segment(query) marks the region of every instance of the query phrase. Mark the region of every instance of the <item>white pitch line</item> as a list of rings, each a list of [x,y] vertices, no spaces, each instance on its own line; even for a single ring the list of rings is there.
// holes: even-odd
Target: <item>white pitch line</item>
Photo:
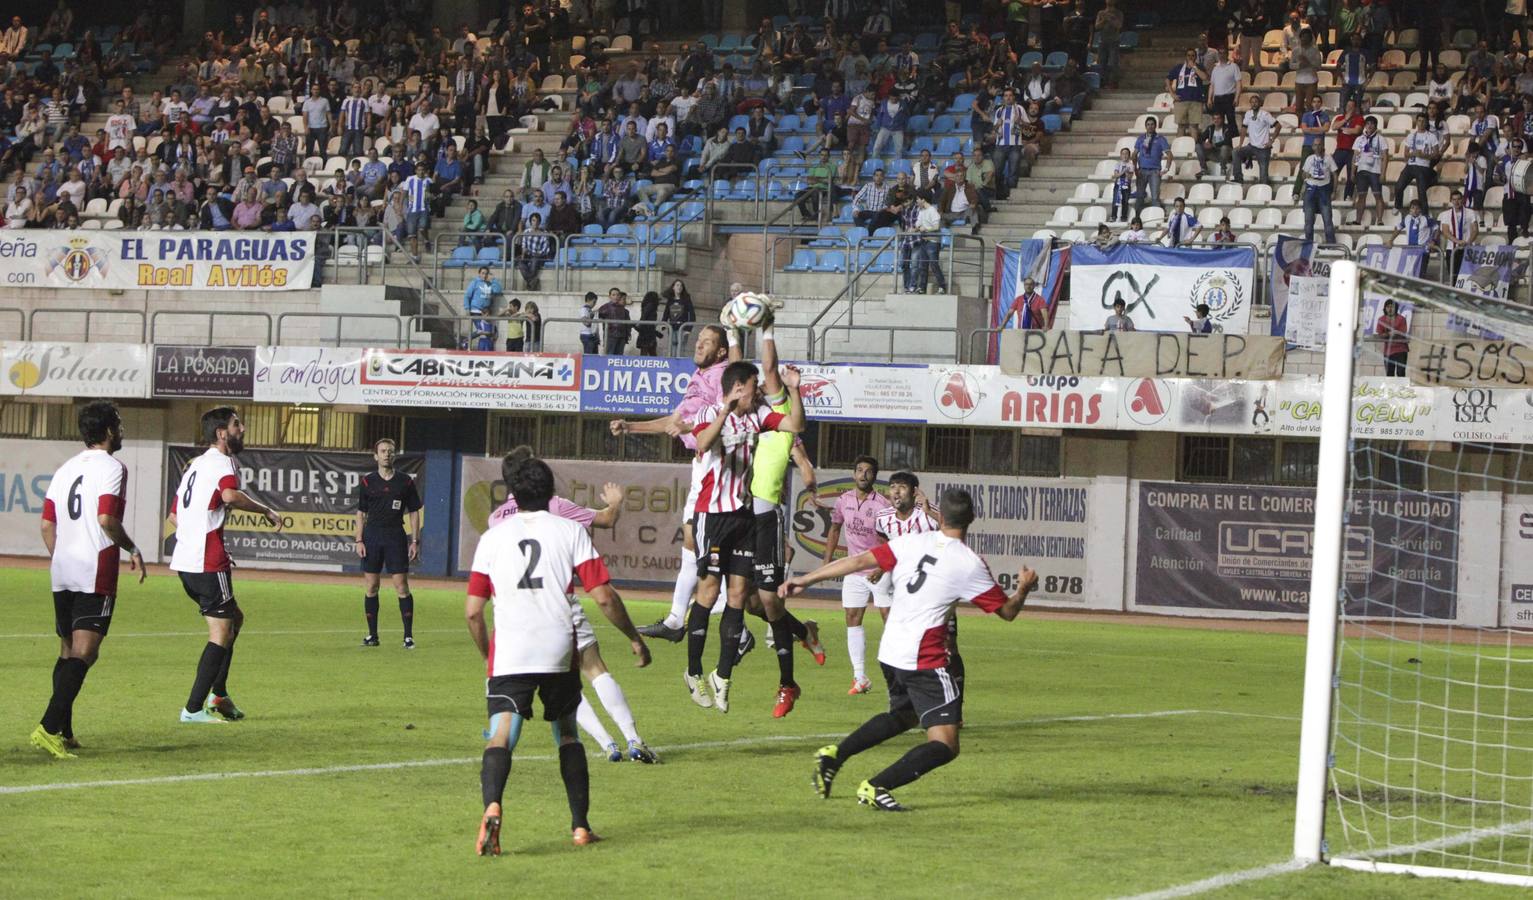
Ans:
[[[351,634],[361,632],[361,628],[345,629],[301,630],[251,630],[246,636],[277,636]],[[206,637],[207,631],[174,632],[126,633],[110,632],[108,637],[112,639],[129,638]],[[58,636],[54,633],[13,633],[0,635],[0,639],[52,639]],[[465,629],[415,629],[414,634],[463,634]]]
[[[55,791],[130,786],[203,782],[251,778],[300,777],[373,771],[463,765],[479,762],[481,757],[462,757],[290,769],[229,772],[212,772],[142,778],[18,785],[0,785],[0,795],[17,795]],[[1154,718],[1219,713],[1215,711],[1188,710],[1040,717],[1010,722],[971,726],[984,729],[1017,727],[1062,722],[1083,722]],[[657,751],[668,752],[682,750],[714,749],[738,746],[757,746],[774,743],[822,740],[844,736],[845,732],[815,734],[777,735],[656,747]],[[517,761],[551,761],[557,758],[550,755],[517,755]]]
[[[1156,891],[1134,895],[1124,900],[1167,900],[1190,896],[1288,873],[1304,868],[1306,864],[1296,859],[1249,869],[1224,873],[1193,882]]]
[[[1346,868],[1360,868],[1355,864],[1397,856],[1442,850],[1491,838],[1524,832],[1533,827],[1533,818],[1500,826],[1489,826],[1413,844],[1405,844],[1368,851],[1354,856],[1337,858],[1337,862],[1344,861],[1354,863]],[[1197,881],[1157,891],[1132,896],[1124,900],[1163,900],[1191,896],[1248,882],[1290,873],[1305,868],[1308,864],[1296,859],[1255,868],[1225,873]]]

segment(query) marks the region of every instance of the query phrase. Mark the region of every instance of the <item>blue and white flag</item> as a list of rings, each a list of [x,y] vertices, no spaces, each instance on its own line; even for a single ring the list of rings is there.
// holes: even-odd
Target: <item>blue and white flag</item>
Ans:
[[[1248,246],[1215,249],[1195,248],[1169,248],[1147,244],[1118,244],[1106,250],[1080,243],[1071,248],[1070,328],[1080,331],[1104,330],[1116,299],[1123,299],[1126,313],[1138,331],[1186,331],[1198,305],[1207,304],[1215,330],[1246,333],[1254,294],[1255,249]]]
[[[1295,279],[1315,278],[1324,280],[1329,278],[1329,261],[1315,258],[1315,244],[1298,238],[1280,235],[1273,247],[1269,270],[1269,296],[1272,309],[1270,322],[1272,335],[1290,337],[1289,350],[1299,346],[1292,339],[1293,331],[1289,322],[1290,305],[1289,300]]]
[[[1359,262],[1363,266],[1419,279],[1426,258],[1427,250],[1424,246],[1390,246],[1375,244],[1363,248]],[[1408,326],[1413,322],[1414,308],[1412,303],[1372,289],[1364,289],[1361,319],[1371,331],[1382,313],[1383,303],[1389,299],[1396,299],[1398,311],[1405,317]]]
[[[1030,239],[1021,241],[1018,249],[996,246],[990,327],[997,329],[1016,328],[1048,328],[1052,323],[1071,254],[1071,247],[1054,249],[1050,240]],[[1027,305],[1019,302],[1025,278],[1032,278],[1047,307],[1049,322],[1033,322]],[[997,335],[991,334],[989,362],[995,363],[998,341]]]

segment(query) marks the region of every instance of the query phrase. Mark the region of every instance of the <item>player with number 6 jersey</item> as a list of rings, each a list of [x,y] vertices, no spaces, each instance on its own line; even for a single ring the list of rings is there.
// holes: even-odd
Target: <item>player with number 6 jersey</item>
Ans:
[[[126,508],[127,468],[112,455],[122,448],[124,429],[118,410],[111,402],[99,401],[82,406],[78,418],[79,433],[87,448],[63,464],[54,475],[45,496],[40,533],[49,553],[56,631],[61,643],[53,671],[53,693],[42,719],[31,735],[30,744],[59,759],[75,758],[71,750],[80,749],[72,728],[72,708],[109,627],[116,598],[121,552],[126,551],[141,583],[146,575],[142,555],[122,526]]]
[[[850,758],[919,725],[926,732],[927,742],[914,748],[889,767],[859,785],[858,801],[880,811],[905,811],[890,792],[957,758],[964,686],[949,668],[948,620],[958,602],[967,601],[1008,621],[1014,620],[1037,581],[1037,574],[1027,567],[1018,574],[1018,591],[1009,597],[1000,589],[985,562],[963,542],[974,519],[973,500],[967,492],[952,488],[941,496],[941,530],[904,535],[856,556],[850,556],[788,581],[781,590],[785,597],[796,594],[813,584],[875,565],[892,577],[893,597],[878,656],[888,689],[890,710],[873,717],[838,744],[823,747],[816,755],[814,781],[818,795],[827,799],[839,768]]]
[[[282,525],[276,513],[241,490],[239,471],[233,457],[243,449],[244,425],[233,407],[219,407],[205,413],[201,419],[202,437],[209,447],[203,455],[193,459],[181,476],[169,513],[177,529],[170,567],[179,574],[185,592],[197,605],[209,628],[208,641],[202,652],[190,696],[180,715],[180,722],[204,724],[221,722],[213,713],[231,721],[244,718],[244,713],[230,700],[227,682],[234,647],[244,619],[233,592],[230,560],[223,539],[223,527],[230,508],[261,514],[279,533]]]
[[[485,533],[477,546],[472,564],[465,610],[470,634],[487,663],[486,695],[490,729],[481,769],[481,790],[485,807],[476,844],[478,855],[498,855],[504,790],[523,723],[532,716],[534,696],[541,702],[544,719],[552,724],[561,773],[571,813],[573,842],[581,846],[599,840],[589,826],[589,775],[575,720],[581,692],[576,633],[578,604],[572,593],[574,580],[579,580],[608,618],[629,640],[642,668],[651,659],[584,527],[547,512],[555,488],[552,472],[542,460],[507,457],[502,464],[502,476],[520,511]],[[493,636],[484,619],[484,605],[493,601]]]

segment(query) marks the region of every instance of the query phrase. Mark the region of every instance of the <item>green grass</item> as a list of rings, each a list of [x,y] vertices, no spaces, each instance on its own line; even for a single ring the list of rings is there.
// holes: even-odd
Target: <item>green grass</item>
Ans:
[[[26,738],[46,703],[55,643],[45,571],[0,570],[10,613],[0,637],[0,719],[10,731],[0,743],[0,786],[447,760],[446,764],[385,770],[0,793],[0,869],[4,895],[184,896],[232,889],[246,895],[466,895],[497,890],[528,896],[834,896],[1105,897],[1156,889],[1282,860],[1290,852],[1303,644],[1299,637],[1065,621],[965,619],[962,626],[968,681],[963,754],[956,762],[897,793],[912,815],[878,815],[848,800],[856,785],[917,741],[908,735],[848,762],[831,802],[814,799],[809,784],[810,753],[883,707],[880,693],[851,698],[840,612],[818,609],[832,661],[822,670],[798,656],[805,697],[789,719],[770,718],[776,675],[769,653],[759,650],[738,670],[730,715],[693,708],[682,687],[683,649],[657,642],[655,666],[636,671],[615,632],[595,615],[611,664],[664,766],[612,765],[592,755],[593,825],[608,840],[590,849],[569,846],[567,812],[545,725],[525,730],[508,789],[504,859],[475,859],[483,668],[461,624],[460,592],[417,592],[417,651],[399,649],[397,619],[385,594],[381,649],[361,650],[360,590],[349,586],[238,580],[247,626],[238,648],[230,690],[250,716],[244,723],[199,728],[176,723],[203,640],[201,621],[175,581],[161,574],[145,586],[125,585],[111,635],[75,709],[76,731],[86,746],[79,760],[54,763],[26,745]],[[1274,878],[1225,891],[1228,896],[1440,896],[1445,884],[1320,869]],[[661,606],[633,602],[635,619],[650,622]],[[1465,886],[1458,893],[1511,895],[1511,890]],[[1177,711],[1199,712],[1126,718],[1092,717]],[[870,616],[870,658],[880,628]]]

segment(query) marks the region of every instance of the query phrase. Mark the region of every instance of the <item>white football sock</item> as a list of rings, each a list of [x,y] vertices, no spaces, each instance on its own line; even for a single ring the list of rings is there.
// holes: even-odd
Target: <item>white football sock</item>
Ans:
[[[692,599],[698,581],[696,553],[683,547],[680,569],[673,593],[672,606],[664,621],[668,627],[677,628],[683,627],[688,606]]]
[[[865,635],[863,626],[847,626],[847,642],[849,658],[852,664],[855,679],[866,679],[865,666]]]
[[[599,699],[607,713],[616,723],[628,741],[643,742],[637,731],[634,717],[621,687],[610,673],[604,673],[591,680],[591,685],[598,695]]]
[[[581,700],[576,713],[577,723],[580,728],[588,733],[598,744],[604,754],[607,747],[614,742],[609,732],[605,729],[594,710],[582,692]]]

